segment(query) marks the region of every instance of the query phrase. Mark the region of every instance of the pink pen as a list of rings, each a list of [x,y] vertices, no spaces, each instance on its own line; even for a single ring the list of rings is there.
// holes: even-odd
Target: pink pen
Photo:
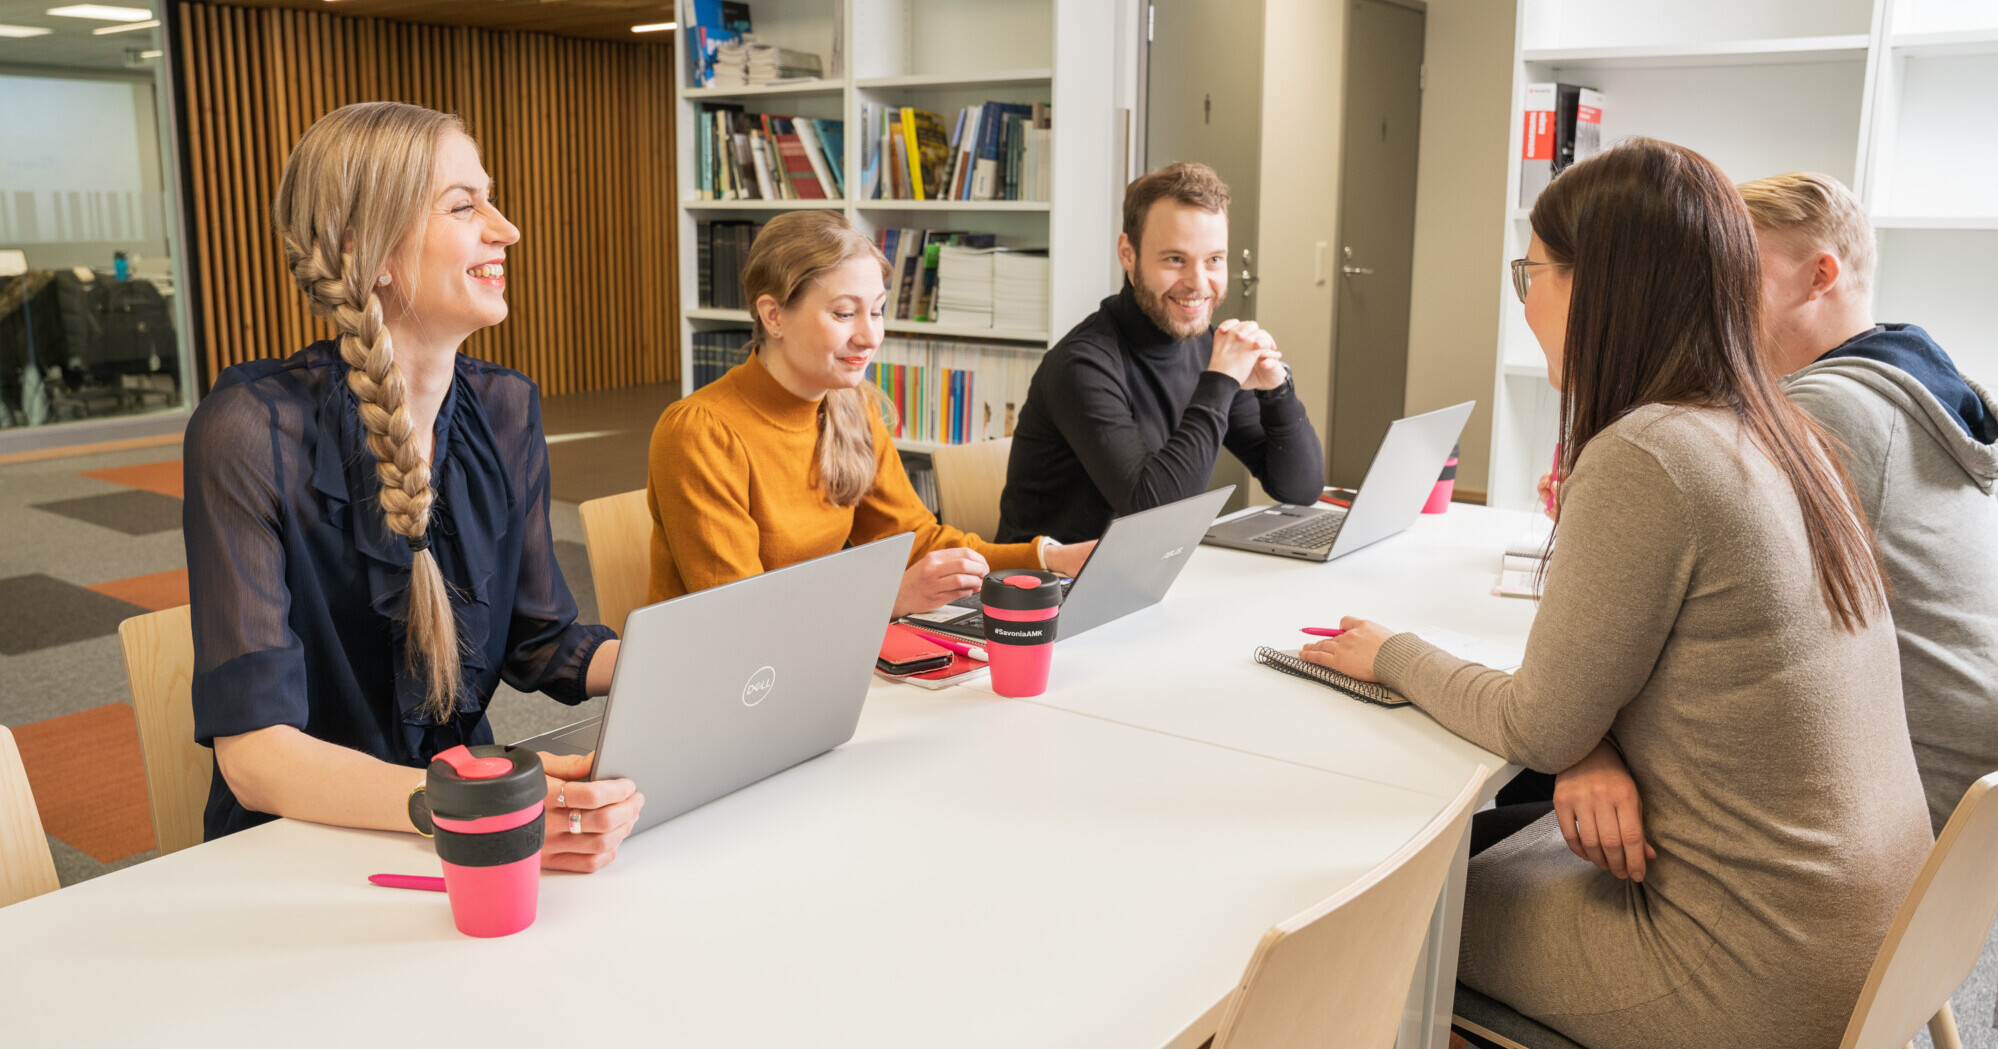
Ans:
[[[1300,628],[1302,633],[1325,637],[1337,637],[1346,632],[1344,629],[1316,627]]]
[[[979,662],[989,662],[987,652],[981,647],[962,643],[917,630],[911,630],[917,635],[935,644]]]
[[[373,884],[386,887],[443,892],[446,888],[444,879],[440,877],[420,876],[382,873],[370,875],[368,881]]]
[[[1554,508],[1554,498],[1553,489],[1559,482],[1559,473],[1561,461],[1561,445],[1557,441],[1554,450],[1553,462],[1550,468],[1551,483],[1546,498],[1545,509],[1551,513]]]

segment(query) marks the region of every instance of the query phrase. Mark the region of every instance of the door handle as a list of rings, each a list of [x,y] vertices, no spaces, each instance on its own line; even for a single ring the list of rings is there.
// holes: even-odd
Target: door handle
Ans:
[[[1341,268],[1342,273],[1347,276],[1362,275],[1373,275],[1375,271],[1371,268],[1367,267],[1357,267],[1350,265],[1342,265]]]
[[[1243,286],[1243,294],[1245,298],[1252,297],[1259,278],[1254,275],[1251,269],[1251,250],[1245,247],[1242,251],[1242,260],[1243,266],[1240,276]]]

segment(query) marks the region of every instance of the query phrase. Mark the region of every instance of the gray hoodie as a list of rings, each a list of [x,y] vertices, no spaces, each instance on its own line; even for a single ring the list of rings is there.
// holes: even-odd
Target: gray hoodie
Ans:
[[[1875,359],[1835,357],[1821,359],[1785,379],[1792,400],[1848,446],[1847,465],[1876,538],[1891,588],[1908,724],[1934,830],[1940,831],[1973,780],[1998,768],[1998,496],[1998,447],[1974,440],[1956,414],[1910,373]],[[1998,415],[1998,403],[1984,388],[1962,377],[1988,413]]]

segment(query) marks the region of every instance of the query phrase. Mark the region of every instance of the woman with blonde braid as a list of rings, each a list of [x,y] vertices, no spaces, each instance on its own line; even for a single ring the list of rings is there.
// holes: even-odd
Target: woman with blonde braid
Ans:
[[[1045,537],[1019,544],[994,544],[939,523],[915,494],[883,420],[877,391],[864,383],[865,369],[881,343],[888,263],[873,243],[836,212],[814,211],[783,215],[766,224],[753,243],[741,279],[753,316],[752,354],[745,363],[665,410],[651,438],[648,502],[654,523],[649,598],[658,602],[906,531],[916,535],[893,614],[929,611],[976,592],[989,569],[1040,568],[1075,575],[1096,543],[1064,545]]]
[[[255,361],[224,370],[190,421],[185,440],[185,527],[196,660],[192,687],[197,739],[216,751],[205,830],[210,839],[281,816],[343,826],[412,831],[426,816],[418,789],[432,755],[456,745],[494,742],[484,710],[499,681],[573,705],[608,690],[618,642],[608,628],[576,624],[577,608],[553,556],[548,465],[535,385],[516,372],[458,354],[465,337],[506,318],[504,254],[520,234],[496,209],[477,148],[455,117],[400,103],[361,103],[324,116],[300,140],[285,167],[273,212],[293,276],[312,310],[340,333],[282,360]],[[544,867],[590,871],[613,859],[644,801],[629,781],[568,782],[587,774],[586,760],[543,755],[550,778]]]

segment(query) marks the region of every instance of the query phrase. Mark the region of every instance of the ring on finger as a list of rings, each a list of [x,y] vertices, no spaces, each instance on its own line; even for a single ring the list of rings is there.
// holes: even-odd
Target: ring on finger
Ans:
[[[558,807],[566,805],[566,787],[569,785],[567,781],[561,781],[561,785],[558,789],[558,793],[555,802]]]
[[[580,811],[572,810],[568,815],[567,831],[571,834],[578,834],[582,833],[582,815]]]

